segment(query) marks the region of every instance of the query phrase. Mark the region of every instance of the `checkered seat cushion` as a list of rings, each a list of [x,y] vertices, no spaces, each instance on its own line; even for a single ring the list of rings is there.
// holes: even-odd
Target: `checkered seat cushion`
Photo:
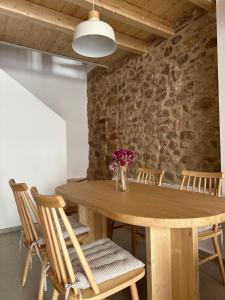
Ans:
[[[144,264],[139,260],[126,251],[109,239],[101,239],[86,245],[82,245],[82,249],[89,265],[92,271],[97,284],[100,284],[108,280],[116,278],[129,272],[138,269],[143,268]],[[70,255],[76,278],[76,282],[78,282],[80,289],[85,289],[90,287],[89,281],[87,279],[76,253],[75,249],[69,249]]]
[[[211,225],[207,225],[209,226],[203,226],[198,228],[198,233],[201,233],[206,231],[214,229],[213,228],[213,226]]]

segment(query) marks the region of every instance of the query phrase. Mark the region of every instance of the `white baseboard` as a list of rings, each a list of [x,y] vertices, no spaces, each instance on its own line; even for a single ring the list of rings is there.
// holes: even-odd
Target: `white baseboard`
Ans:
[[[4,234],[7,233],[21,230],[21,226],[15,226],[17,227],[12,227],[1,229],[0,230],[0,234]]]

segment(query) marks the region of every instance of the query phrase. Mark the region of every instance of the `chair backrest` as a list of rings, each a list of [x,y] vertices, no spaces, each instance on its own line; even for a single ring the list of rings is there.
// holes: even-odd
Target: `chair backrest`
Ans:
[[[137,182],[140,183],[148,184],[152,185],[161,186],[162,182],[163,174],[164,176],[164,171],[162,170],[156,169],[140,168],[138,169],[138,173]]]
[[[37,242],[39,238],[38,235],[35,225],[36,222],[39,222],[39,218],[38,216],[36,207],[29,194],[27,185],[24,183],[16,183],[14,179],[9,180],[9,184],[13,192],[18,211],[23,230],[24,235],[26,244],[30,245],[34,242]]]
[[[82,266],[91,287],[97,295],[99,292],[99,288],[95,280],[92,272],[85,257],[80,245],[64,211],[65,203],[64,198],[58,195],[50,196],[40,195],[35,187],[31,187],[31,193],[36,203],[39,216],[45,240],[46,248],[51,270],[50,275],[53,285],[65,290],[65,286],[69,284],[76,284],[76,279],[67,247],[63,235],[61,224],[63,223]],[[74,285],[72,288],[76,296],[78,293],[77,289]],[[59,223],[59,215],[62,221]]]
[[[193,171],[183,170],[182,173],[182,181],[180,187],[181,190],[187,190],[204,193],[215,196],[221,196],[222,194],[222,180],[224,177],[224,173],[220,172],[215,173],[207,172],[197,172]]]

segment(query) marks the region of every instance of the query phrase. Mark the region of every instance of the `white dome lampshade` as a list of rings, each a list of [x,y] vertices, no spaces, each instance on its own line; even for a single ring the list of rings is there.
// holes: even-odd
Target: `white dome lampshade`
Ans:
[[[98,12],[94,10],[89,12],[89,17],[87,21],[82,22],[77,26],[75,30],[74,35],[72,46],[73,50],[78,54],[83,56],[95,58],[107,56],[113,53],[116,49],[116,45],[115,34],[113,28],[108,24],[106,22],[100,21]]]

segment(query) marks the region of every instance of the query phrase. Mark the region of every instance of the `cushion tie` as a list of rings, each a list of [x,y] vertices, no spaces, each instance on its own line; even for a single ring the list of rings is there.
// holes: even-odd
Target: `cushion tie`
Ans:
[[[21,230],[21,234],[19,244],[19,249],[21,252],[23,242],[24,234],[23,230]]]
[[[80,283],[81,282],[77,281],[73,283],[69,283],[65,284],[66,293],[65,294],[65,300],[68,300],[69,298],[70,290],[73,288],[77,289],[79,297],[79,300],[82,300],[83,299],[82,296],[80,289]]]
[[[31,246],[30,244],[31,254],[33,251],[34,249],[36,253],[39,258],[39,259],[42,264],[42,259],[40,254],[38,246],[40,245],[40,241],[39,240],[37,241],[32,242]],[[21,252],[22,246],[22,245],[24,246],[23,240],[24,238],[24,232],[25,231],[21,230],[21,234],[19,244],[19,249]],[[32,270],[32,254],[30,258],[30,264]]]
[[[44,279],[44,286],[41,288],[44,288],[44,291],[47,292],[47,273],[50,267],[50,265],[48,261],[46,265],[45,266],[45,267],[43,271]]]
[[[36,241],[32,242],[32,243],[30,247],[31,251],[30,262],[30,267],[32,270],[32,253],[34,249],[36,253],[42,265],[42,262],[43,264],[42,259],[39,251],[38,244],[39,246],[39,241]]]

